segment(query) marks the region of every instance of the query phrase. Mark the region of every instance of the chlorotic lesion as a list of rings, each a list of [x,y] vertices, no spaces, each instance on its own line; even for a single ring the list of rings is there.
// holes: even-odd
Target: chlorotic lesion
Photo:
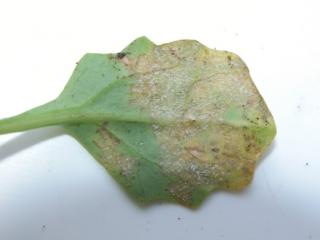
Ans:
[[[250,183],[252,179],[258,154],[264,151],[265,146],[257,143],[255,134],[249,128],[239,128],[228,125],[214,125],[200,126],[194,123],[186,123],[178,126],[154,126],[154,130],[158,142],[165,153],[160,162],[162,170],[168,175],[173,175],[183,180],[172,183],[169,189],[171,193],[182,200],[192,196],[193,191],[199,187],[204,186],[209,189],[217,189],[238,190],[242,189]]]
[[[130,70],[136,72],[135,79],[131,89],[131,103],[140,107],[149,114],[155,122],[153,129],[157,140],[163,151],[162,159],[159,161],[162,171],[167,175],[177,176],[177,180],[168,187],[169,192],[182,202],[189,200],[197,189],[202,188],[209,190],[217,189],[240,190],[250,183],[252,179],[256,162],[271,142],[275,133],[274,123],[268,109],[250,78],[247,67],[238,56],[230,52],[211,50],[196,41],[179,41],[154,47],[148,54],[140,56]],[[264,126],[268,118],[271,125]]]
[[[107,123],[103,123],[97,130],[97,133],[94,140],[94,144],[100,149],[101,156],[99,160],[102,165],[107,169],[113,172],[125,177],[129,177],[134,174],[135,166],[137,163],[135,159],[129,155],[122,153],[119,149],[122,143],[110,133],[107,129]]]

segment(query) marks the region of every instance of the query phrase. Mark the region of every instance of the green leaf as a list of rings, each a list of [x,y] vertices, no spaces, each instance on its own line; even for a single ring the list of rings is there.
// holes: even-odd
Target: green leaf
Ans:
[[[230,52],[213,50],[194,40],[183,40],[157,46],[144,36],[137,39],[121,52],[116,54],[87,54],[81,59],[60,96],[55,100],[14,117],[0,121],[0,133],[7,133],[54,125],[61,125],[85,147],[108,171],[124,188],[133,198],[143,203],[149,203],[157,201],[174,201],[192,207],[198,206],[211,191],[218,190],[241,190],[251,182],[256,162],[271,143],[276,133],[274,120],[265,103],[251,79],[247,67],[238,56]]]

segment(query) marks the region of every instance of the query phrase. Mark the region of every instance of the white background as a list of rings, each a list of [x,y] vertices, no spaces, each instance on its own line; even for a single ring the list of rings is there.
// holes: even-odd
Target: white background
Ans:
[[[320,239],[320,68],[320,7],[317,1],[241,1],[237,0],[211,1],[150,1],[144,0],[78,1],[6,1],[0,0],[0,118],[8,117],[55,98],[63,88],[81,56],[87,52],[118,52],[136,37],[145,35],[158,44],[180,39],[196,39],[209,47],[232,51],[240,55],[249,67],[252,77],[275,117],[278,129],[276,140],[257,169],[253,183],[242,193],[217,193],[210,196],[200,209],[193,211],[174,204],[159,204],[146,208],[142,208],[133,203],[105,171],[74,139],[65,135],[59,127],[46,128],[23,133],[0,136],[0,240],[18,240],[57,239],[61,240],[108,239],[160,239],[237,239],[241,240],[300,239]]]

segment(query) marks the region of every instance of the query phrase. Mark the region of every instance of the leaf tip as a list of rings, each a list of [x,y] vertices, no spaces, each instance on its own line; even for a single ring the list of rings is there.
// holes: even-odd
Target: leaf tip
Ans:
[[[151,48],[155,45],[152,41],[145,36],[142,36],[136,39],[127,46],[122,52],[131,53],[129,54],[136,57],[142,55],[143,55],[149,52]]]

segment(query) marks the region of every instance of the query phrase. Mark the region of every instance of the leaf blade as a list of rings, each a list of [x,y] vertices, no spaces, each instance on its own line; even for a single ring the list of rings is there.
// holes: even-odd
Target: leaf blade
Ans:
[[[272,115],[251,79],[247,66],[237,55],[224,51],[211,50],[195,40],[183,40],[161,45],[156,45],[146,38],[142,37],[137,39],[121,52],[117,54],[86,54],[80,61],[64,90],[57,99],[13,118],[0,121],[0,133],[17,131],[57,124],[62,125],[85,147],[134,198],[144,203],[159,201],[174,201],[192,207],[198,206],[211,191],[218,190],[239,190],[251,183],[256,162],[271,143],[276,133],[276,128]]]

